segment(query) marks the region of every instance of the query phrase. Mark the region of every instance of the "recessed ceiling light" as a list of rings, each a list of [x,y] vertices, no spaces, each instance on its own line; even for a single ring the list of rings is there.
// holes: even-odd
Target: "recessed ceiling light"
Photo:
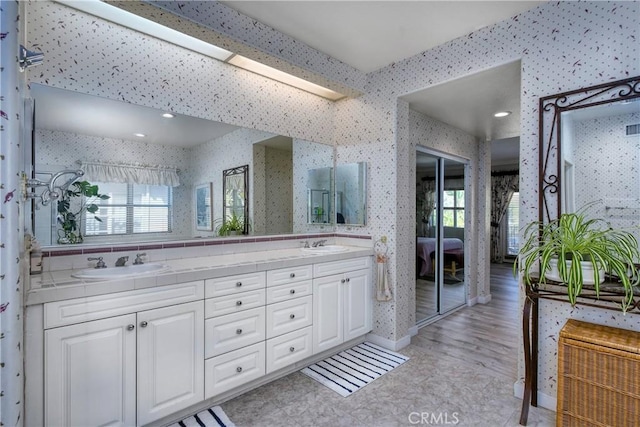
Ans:
[[[145,134],[141,133],[134,133],[134,137],[135,136],[142,138],[146,136]]]
[[[162,114],[162,117],[167,118],[173,118],[176,116],[173,114],[169,113],[166,113]]]
[[[494,117],[500,118],[505,117],[511,114],[511,112],[509,111],[501,111],[494,114]]]

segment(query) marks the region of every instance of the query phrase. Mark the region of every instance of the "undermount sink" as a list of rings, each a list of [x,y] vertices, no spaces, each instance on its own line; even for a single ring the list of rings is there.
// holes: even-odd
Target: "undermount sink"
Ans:
[[[348,251],[348,247],[339,245],[324,245],[326,246],[321,246],[305,248],[300,249],[304,252],[323,254],[337,253],[342,252]]]
[[[157,273],[169,270],[168,266],[161,264],[148,263],[150,264],[145,264],[129,265],[121,267],[103,268],[93,268],[81,270],[72,274],[72,277],[88,280],[104,280],[128,278],[146,274]]]

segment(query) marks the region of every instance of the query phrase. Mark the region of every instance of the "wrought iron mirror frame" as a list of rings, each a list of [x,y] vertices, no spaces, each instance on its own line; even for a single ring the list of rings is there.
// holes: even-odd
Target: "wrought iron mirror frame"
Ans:
[[[249,209],[248,202],[249,180],[248,174],[249,168],[249,164],[237,167],[223,170],[223,223],[227,221],[227,209],[228,207],[226,203],[227,187],[227,178],[236,175],[243,174],[244,194],[244,202],[243,209],[244,213],[243,222],[244,228],[242,234],[249,234]]]
[[[632,99],[640,97],[640,76],[616,81],[562,93],[540,98],[539,105],[539,172],[540,176],[539,199],[539,218],[541,222],[548,222],[558,218],[562,210],[562,193],[560,179],[562,166],[561,161],[561,117],[563,112]],[[556,204],[551,203],[555,197]]]

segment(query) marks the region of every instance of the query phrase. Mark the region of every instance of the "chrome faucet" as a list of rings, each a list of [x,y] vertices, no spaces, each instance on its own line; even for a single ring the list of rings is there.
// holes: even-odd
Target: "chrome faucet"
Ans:
[[[305,241],[301,242],[303,248],[309,248],[310,246],[308,241]]]
[[[324,246],[327,240],[320,240],[313,243],[312,242],[312,247]]]
[[[135,265],[139,265],[144,264],[142,257],[146,256],[146,253],[138,253],[137,252],[136,257],[133,263]]]
[[[97,261],[95,268],[98,269],[107,267],[103,260],[103,257],[90,257],[86,259],[89,261]]]
[[[129,258],[128,256],[125,256],[118,258],[115,265],[116,267],[120,267],[125,266],[126,262],[130,259]]]

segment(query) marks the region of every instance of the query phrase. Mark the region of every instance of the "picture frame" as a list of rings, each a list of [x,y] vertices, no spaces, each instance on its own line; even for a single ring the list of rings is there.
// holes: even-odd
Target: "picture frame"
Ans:
[[[212,183],[204,183],[195,186],[194,195],[194,206],[196,230],[209,231],[213,231],[213,212]]]

